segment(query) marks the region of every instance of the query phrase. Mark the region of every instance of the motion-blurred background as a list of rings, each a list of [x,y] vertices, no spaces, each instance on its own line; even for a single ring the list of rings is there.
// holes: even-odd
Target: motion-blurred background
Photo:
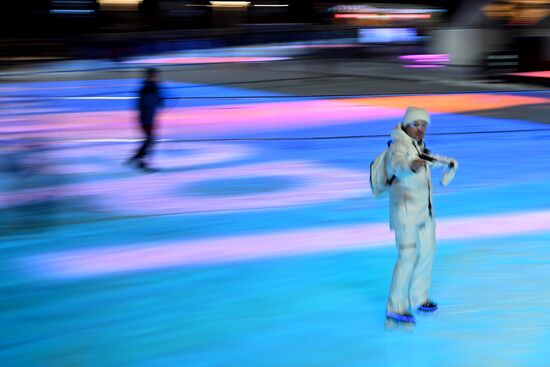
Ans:
[[[450,55],[445,64],[465,66],[477,65],[492,72],[545,70],[549,59],[548,24],[548,2],[544,0],[472,0],[380,1],[373,3],[357,0],[341,1],[292,0],[229,1],[183,0],[6,0],[1,3],[1,41],[2,62],[62,58],[114,58],[158,52],[279,42],[316,41],[344,38],[363,47],[351,54],[363,57],[390,44],[396,45],[411,44],[423,45],[427,53]]]
[[[548,0],[317,1],[251,0],[0,0],[0,367],[298,367],[407,366],[462,367],[547,366],[550,359],[550,249],[550,149]],[[388,201],[371,196],[368,165],[386,147],[390,133],[410,105],[426,108],[433,117],[425,138],[430,151],[458,159],[459,169],[450,186],[440,186],[441,170],[433,173],[438,245],[431,294],[441,309],[432,317],[419,317],[415,328],[385,327],[386,298],[397,253],[388,226]],[[136,102],[146,68],[156,67],[164,104],[158,114],[156,139],[151,160],[156,172],[147,174],[126,163],[141,141]]]

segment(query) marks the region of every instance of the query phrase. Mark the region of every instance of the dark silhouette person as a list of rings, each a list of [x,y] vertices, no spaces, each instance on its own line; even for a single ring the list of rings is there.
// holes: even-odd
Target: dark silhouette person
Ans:
[[[162,106],[162,99],[157,82],[158,70],[153,68],[148,68],[145,73],[145,80],[139,92],[138,105],[140,127],[144,135],[144,139],[135,154],[129,159],[128,163],[132,164],[146,172],[154,172],[156,169],[151,168],[148,162],[148,157],[150,157],[152,146],[154,142],[155,132],[155,118],[159,108]]]

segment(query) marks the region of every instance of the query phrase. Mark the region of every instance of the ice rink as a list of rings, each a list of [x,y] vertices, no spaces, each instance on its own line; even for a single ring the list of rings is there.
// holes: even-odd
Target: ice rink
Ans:
[[[495,90],[408,80],[353,78],[353,72],[336,77],[338,66],[327,66],[332,76],[312,75],[320,70],[290,61],[220,67],[192,66],[188,69],[163,68],[162,83],[166,104],[159,117],[159,129],[153,162],[159,173],[144,174],[124,164],[139,142],[135,109],[138,73],[94,71],[66,76],[34,74],[1,83],[1,168],[0,367],[170,367],[237,366],[241,367],[490,366],[547,366],[550,359],[550,158],[549,92],[542,90]],[[388,199],[373,199],[369,186],[369,164],[386,145],[390,133],[408,105],[424,107],[433,114],[425,142],[432,152],[456,158],[461,166],[449,187],[440,186],[441,171],[433,170],[438,246],[431,294],[441,309],[433,316],[418,316],[414,328],[386,328],[384,316],[386,298],[397,253],[388,226]],[[253,79],[262,67],[267,79],[255,84]],[[279,64],[295,67],[291,73]]]

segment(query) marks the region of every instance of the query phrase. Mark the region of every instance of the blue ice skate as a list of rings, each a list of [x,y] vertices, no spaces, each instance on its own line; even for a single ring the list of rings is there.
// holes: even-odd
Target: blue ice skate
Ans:
[[[387,310],[386,314],[386,318],[389,319],[401,322],[414,324],[415,323],[415,319],[413,315],[408,312],[400,313],[392,312]]]
[[[427,301],[420,305],[417,309],[418,312],[425,313],[432,313],[436,311],[437,311],[438,307],[437,304],[432,301],[428,300]]]

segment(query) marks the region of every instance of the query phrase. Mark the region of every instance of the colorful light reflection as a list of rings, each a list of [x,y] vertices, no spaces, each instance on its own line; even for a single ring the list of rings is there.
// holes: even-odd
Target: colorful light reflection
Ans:
[[[203,137],[248,133],[252,125],[255,132],[281,131],[292,129],[299,125],[301,129],[359,123],[375,123],[383,120],[400,119],[405,108],[411,105],[422,106],[433,113],[460,113],[548,103],[548,98],[517,94],[496,93],[492,94],[474,93],[465,94],[390,96],[362,98],[349,98],[333,100],[320,100],[250,103],[246,104],[223,104],[212,106],[177,107],[164,110],[159,115],[161,128],[160,136],[164,138],[186,138],[196,136]],[[115,139],[140,138],[139,132],[135,130],[136,112],[129,110],[117,110],[75,113],[54,113],[37,116],[31,121],[25,116],[4,116],[1,140],[11,140],[10,133],[25,133],[30,137],[33,133],[40,137],[59,138]]]
[[[399,56],[399,59],[412,61],[417,62],[421,62],[419,63],[426,62],[432,63],[439,62],[449,62],[450,58],[449,54],[417,54],[413,55],[405,55]]]
[[[242,56],[238,57],[212,57],[175,57],[153,58],[145,58],[141,59],[124,61],[123,63],[134,64],[201,64],[224,63],[242,63],[265,62],[289,60],[291,57],[246,57]]]
[[[527,77],[544,78],[550,78],[550,71],[536,71],[534,72],[528,72],[512,73],[508,75],[510,75]]]
[[[445,65],[431,64],[407,64],[402,66],[402,67],[407,68],[421,69],[426,68],[441,68],[445,67]]]
[[[74,250],[30,256],[20,260],[23,265],[41,277],[63,279],[70,279],[150,270],[162,268],[212,264],[256,259],[299,255],[319,252],[356,250],[393,244],[393,236],[386,223],[376,223],[332,228],[292,231],[280,233],[240,236],[218,239],[190,241],[176,241],[127,246],[107,247],[96,249]],[[550,231],[550,211],[517,213],[448,219],[439,220],[437,229],[439,241],[477,238],[498,237]]]
[[[334,18],[341,19],[356,19],[360,20],[367,19],[381,19],[400,20],[423,19],[429,19],[433,16],[430,14],[387,14],[365,13],[338,13],[340,14],[335,14]]]

